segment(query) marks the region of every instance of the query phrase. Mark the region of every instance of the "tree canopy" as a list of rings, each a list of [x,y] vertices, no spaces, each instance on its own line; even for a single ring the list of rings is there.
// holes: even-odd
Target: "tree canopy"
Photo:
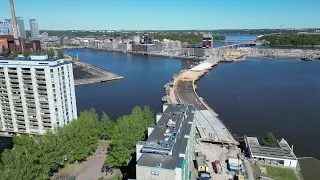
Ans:
[[[63,58],[65,58],[65,56],[62,51],[63,50],[57,50],[58,57]]]
[[[277,141],[274,135],[270,132],[269,132],[263,137],[262,141],[262,145],[272,147],[276,147],[277,145]]]
[[[129,115],[122,116],[115,122],[111,121],[109,117],[103,112],[101,119],[94,109],[86,110],[80,113],[79,117],[66,126],[57,128],[53,131],[48,131],[45,135],[39,136],[31,136],[25,135],[17,136],[13,138],[14,145],[12,150],[6,149],[2,155],[0,169],[0,180],[9,180],[13,179],[18,180],[32,179],[37,180],[43,180],[50,179],[51,176],[67,163],[71,163],[80,162],[84,160],[93,153],[100,139],[108,139],[112,140],[111,147],[115,150],[107,155],[109,165],[114,166],[121,166],[126,164],[135,150],[135,144],[140,140],[144,140],[147,130],[148,123],[154,123],[154,119],[153,114],[148,107],[143,108],[135,107]]]
[[[271,36],[271,35],[269,36],[263,36],[258,39],[260,40],[264,40],[269,42],[269,45],[274,46],[311,46],[320,45],[320,35],[283,35],[275,36],[277,35]]]

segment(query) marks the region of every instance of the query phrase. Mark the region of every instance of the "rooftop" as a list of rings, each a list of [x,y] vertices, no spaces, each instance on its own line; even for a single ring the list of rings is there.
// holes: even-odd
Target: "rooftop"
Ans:
[[[193,105],[189,105],[182,103],[177,104],[169,104],[152,132],[146,141],[142,141],[137,143],[143,145],[143,147],[141,150],[142,155],[138,161],[137,165],[140,166],[156,167],[160,167],[166,169],[174,169],[177,167],[181,167],[184,158],[179,156],[180,153],[185,154],[186,148],[188,143],[188,139],[184,137],[190,134],[194,116],[195,109]]]
[[[246,142],[248,145],[253,156],[259,156],[275,158],[284,159],[293,159],[293,160],[297,159],[289,145],[285,139],[281,139],[279,143],[278,141],[278,147],[269,147],[260,145],[258,138],[254,137],[244,137],[246,138]]]
[[[30,58],[23,57],[19,57],[5,58],[1,58],[0,56],[0,61],[5,60],[5,61],[8,60],[25,61],[56,61],[61,59],[60,57],[48,58],[47,56],[43,55],[30,55]]]

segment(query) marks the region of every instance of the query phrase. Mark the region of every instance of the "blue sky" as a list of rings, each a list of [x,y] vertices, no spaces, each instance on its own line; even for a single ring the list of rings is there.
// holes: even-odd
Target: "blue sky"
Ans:
[[[281,23],[286,28],[320,28],[320,0],[14,0],[16,12],[16,15],[24,18],[26,26],[29,30],[29,24],[28,19],[33,18],[38,19],[40,29],[112,29],[116,30],[121,29],[133,30],[150,29],[207,29],[236,29],[259,28],[280,28]],[[9,0],[0,0],[0,20],[6,18],[11,18]]]

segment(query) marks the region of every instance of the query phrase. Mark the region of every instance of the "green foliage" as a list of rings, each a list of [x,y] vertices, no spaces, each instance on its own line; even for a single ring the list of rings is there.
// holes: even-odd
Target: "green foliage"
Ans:
[[[32,52],[33,51],[28,50],[24,50],[22,54],[23,54],[24,57],[29,57]]]
[[[142,109],[139,107],[135,107],[130,115],[122,116],[118,118],[117,123],[117,135],[111,144],[112,150],[108,155],[106,160],[106,164],[110,167],[119,167],[127,165],[128,161],[131,157],[131,156],[135,151],[135,147],[137,142],[141,140],[145,139],[147,132],[147,128],[149,124],[155,124],[154,114],[147,106]]]
[[[51,48],[50,49],[46,51],[46,55],[47,54],[49,58],[53,58],[55,54],[54,50]]]
[[[31,54],[38,54],[36,55],[46,54],[46,50],[34,50],[34,52],[33,50]]]
[[[101,127],[101,135],[102,139],[109,139],[107,140],[115,139],[117,137],[118,129],[116,123],[109,118],[110,117],[106,115],[104,111],[102,114],[101,121],[102,126]]]
[[[109,166],[122,166],[126,165],[131,156],[135,151],[135,144],[140,140],[144,139],[147,131],[148,124],[154,122],[153,112],[147,107],[143,108],[135,107],[130,115],[123,116],[118,119],[117,123],[111,121],[109,117],[104,112],[99,122],[99,117],[94,109],[86,110],[80,113],[79,117],[66,126],[57,128],[54,132],[48,131],[44,136],[31,136],[25,135],[17,136],[13,138],[14,145],[12,150],[5,150],[2,155],[1,161],[3,165],[0,166],[0,180],[9,180],[13,179],[18,180],[32,179],[37,180],[43,180],[50,179],[54,172],[68,163],[76,163],[85,160],[88,156],[92,154],[101,138],[113,140],[111,146],[113,150],[108,156],[107,162]]]
[[[11,52],[8,56],[9,58],[18,57],[18,53],[16,52]]]
[[[320,45],[320,35],[280,35],[278,36],[264,36],[259,38],[259,40],[265,40],[269,42],[269,45],[274,46],[311,46]]]
[[[201,43],[202,41],[203,35],[201,34],[197,35],[191,34],[173,33],[169,33],[165,34],[158,33],[154,35],[154,38],[157,39],[162,40],[162,39],[179,40],[179,41],[193,44],[197,43]],[[225,40],[225,37],[223,36],[213,36],[213,40],[216,41]]]
[[[275,147],[277,146],[277,141],[274,135],[270,132],[268,132],[264,137],[262,140],[262,143],[264,146]]]
[[[62,51],[63,50],[58,50],[57,53],[58,53],[58,57],[63,58],[65,58],[65,56]]]

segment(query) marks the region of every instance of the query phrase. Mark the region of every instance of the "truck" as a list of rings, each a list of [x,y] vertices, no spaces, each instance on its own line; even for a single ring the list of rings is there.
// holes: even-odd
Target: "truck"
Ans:
[[[223,172],[223,171],[220,160],[215,160],[214,163],[214,169],[215,173],[220,174]]]

